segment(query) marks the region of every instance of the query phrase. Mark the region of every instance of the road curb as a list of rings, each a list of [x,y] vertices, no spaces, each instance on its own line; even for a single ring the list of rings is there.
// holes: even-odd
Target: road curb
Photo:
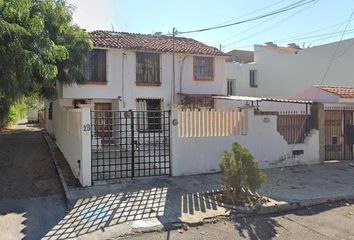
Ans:
[[[65,179],[56,157],[55,154],[58,151],[60,151],[57,146],[53,141],[49,135],[45,130],[42,130],[42,133],[45,140],[47,144],[51,154],[51,157],[54,163],[55,167],[56,170],[59,176],[60,181],[64,191],[66,205],[67,209],[71,209],[73,205],[73,200],[70,193],[68,186],[66,183]]]
[[[258,216],[270,214],[278,214],[296,210],[303,208],[324,204],[331,203],[348,200],[354,200],[354,194],[350,195],[339,196],[326,198],[313,199],[276,205],[269,207],[265,207],[261,208],[256,211],[254,210],[246,213],[238,211],[235,209],[228,208],[224,206],[223,207],[230,210],[229,214],[218,215],[213,217],[204,218],[199,221],[189,222],[177,222],[166,224],[159,226],[148,227],[138,228],[132,228],[132,233],[135,234],[153,232],[173,230],[181,228],[185,224],[191,227],[195,227],[203,225],[209,223],[213,223],[227,219],[231,217],[235,218],[244,217]]]

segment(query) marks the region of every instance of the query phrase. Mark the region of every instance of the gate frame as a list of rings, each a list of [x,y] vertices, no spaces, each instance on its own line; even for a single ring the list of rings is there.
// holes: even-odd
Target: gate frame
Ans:
[[[128,110],[124,111],[120,110],[105,110],[101,111],[97,110],[91,110],[90,115],[91,127],[92,129],[90,137],[91,157],[91,173],[92,183],[96,181],[105,181],[128,178],[162,176],[172,176],[171,137],[171,110],[146,111],[132,110]],[[98,143],[94,145],[94,139],[99,140],[99,136],[95,134],[96,126],[94,112],[107,112],[111,113],[112,135],[108,140],[113,140],[117,149],[124,145],[127,147],[125,151],[127,155],[125,157],[120,153],[120,157],[115,154],[113,158],[110,157],[111,145],[108,145],[109,160],[108,165],[105,164],[105,154],[108,152],[103,149],[103,144],[100,145],[102,150],[103,158],[98,158],[99,151],[98,148],[94,150],[93,146],[99,147]],[[157,131],[149,131],[139,132],[140,123],[139,120],[140,113],[148,113],[151,112],[161,112],[160,119],[161,130]],[[136,151],[141,152],[137,147],[141,142],[137,143],[135,134],[138,134],[138,139],[140,139],[140,134],[153,134],[153,137],[143,137],[143,151],[146,151],[145,146],[151,144],[150,140],[153,140],[154,149],[153,154],[149,152],[147,156],[139,156],[138,163],[136,157]],[[140,157],[153,157],[154,160],[158,159],[158,161],[148,162],[139,162]],[[125,160],[125,163],[118,164],[121,168],[120,170],[116,170],[117,164],[111,164],[112,159],[116,162],[119,158],[120,161]],[[160,140],[163,136],[162,147],[159,143],[157,150],[155,140],[157,136]],[[149,164],[153,164],[154,168],[144,168],[147,163]],[[143,165],[143,169],[136,169],[136,164]],[[98,161],[103,159],[103,165],[97,165]],[[166,166],[164,167],[155,167],[156,164],[161,164]],[[163,151],[164,154],[160,154],[156,155],[156,151]],[[156,174],[156,170],[165,172],[163,173]],[[98,171],[98,167],[103,167],[103,171]],[[124,165],[128,169],[126,170],[121,170]],[[115,166],[115,170],[111,171],[111,166]],[[92,157],[96,153],[97,160]],[[123,177],[123,171],[125,171],[127,175]],[[102,178],[98,177],[98,174],[103,174]],[[164,145],[167,136],[167,146]],[[120,133],[119,137],[113,136]],[[140,171],[145,171],[141,176]],[[113,172],[115,177],[110,177]],[[122,133],[128,134],[123,137]],[[125,144],[119,144],[124,141],[125,141]],[[120,117],[115,117],[117,113]],[[105,170],[106,166],[110,170]],[[146,169],[150,172],[146,174]],[[144,140],[148,139],[147,144]],[[158,131],[158,135],[154,134]],[[95,160],[97,164],[93,164]],[[149,173],[153,170],[153,174]],[[93,174],[97,174],[96,178]],[[104,176],[107,174],[109,175],[108,177]],[[120,174],[120,178],[116,176]],[[93,169],[97,168],[95,172]],[[121,130],[125,127],[124,131]]]
[[[325,106],[324,109],[324,121],[325,123],[327,119],[326,118],[326,112],[338,112],[340,113],[340,122],[341,120],[340,128],[340,132],[338,135],[338,141],[344,140],[341,144],[335,144],[337,145],[332,144],[333,130],[335,126],[331,126],[331,130],[327,129],[328,124],[324,123],[325,137],[324,161],[337,160],[346,160],[353,159],[354,155],[353,149],[353,145],[350,151],[351,156],[348,159],[348,147],[350,147],[347,141],[346,131],[347,129],[347,123],[346,125],[347,120],[350,120],[351,120],[352,126],[354,122],[354,108],[351,106]],[[330,157],[328,152],[326,148],[326,146],[341,146],[341,150],[338,159],[331,159],[334,157]],[[351,117],[348,119],[347,117],[347,113],[351,113]],[[327,136],[327,131],[331,131],[331,136]],[[329,141],[331,144],[325,144]],[[334,117],[333,113],[330,115]],[[330,137],[330,139],[327,138]]]

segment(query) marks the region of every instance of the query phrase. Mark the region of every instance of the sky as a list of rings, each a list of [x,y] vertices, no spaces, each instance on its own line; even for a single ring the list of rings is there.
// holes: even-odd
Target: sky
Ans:
[[[165,34],[171,33],[174,26],[179,31],[186,31],[215,26],[220,24],[236,22],[272,11],[287,6],[299,0],[250,0],[246,1],[238,0],[67,0],[68,3],[75,6],[73,20],[81,27],[89,31],[96,30],[109,30],[150,34],[157,32],[161,32]],[[354,18],[349,22],[350,16],[354,8],[354,0],[318,0],[317,2],[274,16],[252,22],[201,33],[179,35],[185,37],[190,37],[210,45],[221,49],[225,52],[235,49],[253,50],[253,44],[262,44],[266,42],[273,42],[285,46],[289,43],[296,43],[303,47],[318,45],[340,40],[347,24],[347,30],[343,39],[354,37]]]

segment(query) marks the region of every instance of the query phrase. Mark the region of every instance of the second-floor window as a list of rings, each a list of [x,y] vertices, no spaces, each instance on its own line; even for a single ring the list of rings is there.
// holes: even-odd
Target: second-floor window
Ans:
[[[255,87],[259,86],[257,84],[257,71],[255,70],[250,70],[250,87]]]
[[[214,58],[210,57],[194,57],[193,65],[194,73],[194,80],[213,80],[214,78]]]
[[[137,53],[136,54],[136,84],[139,85],[147,85],[158,86],[161,84],[160,79],[160,55],[156,53],[145,53],[139,52]]]
[[[87,81],[96,82],[105,82],[107,81],[106,76],[106,50],[100,49],[94,49],[88,53],[87,57],[84,64],[84,76]]]
[[[236,83],[235,79],[227,79],[227,95],[231,95],[229,96],[235,95],[235,81]]]

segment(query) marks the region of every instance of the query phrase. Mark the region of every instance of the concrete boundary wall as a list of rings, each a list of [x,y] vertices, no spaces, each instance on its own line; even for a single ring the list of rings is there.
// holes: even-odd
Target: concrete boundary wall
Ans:
[[[247,107],[242,109],[247,115],[247,134],[243,135],[212,137],[198,137],[188,138],[178,137],[178,123],[171,126],[171,133],[172,175],[176,176],[216,172],[220,170],[219,168],[220,156],[226,150],[230,150],[232,142],[237,142],[251,151],[253,155],[257,160],[261,168],[268,168],[295,165],[304,164],[314,164],[320,162],[319,145],[319,131],[314,129],[311,132],[306,138],[304,143],[289,145],[279,133],[277,130],[277,119],[275,115],[255,115],[253,107]],[[178,119],[178,109],[173,109],[171,120]]]
[[[53,104],[53,130],[52,134],[54,135],[57,145],[65,157],[75,177],[77,177],[83,186],[91,186],[91,141],[90,108],[85,106],[79,109],[66,108],[61,106],[57,100]]]

